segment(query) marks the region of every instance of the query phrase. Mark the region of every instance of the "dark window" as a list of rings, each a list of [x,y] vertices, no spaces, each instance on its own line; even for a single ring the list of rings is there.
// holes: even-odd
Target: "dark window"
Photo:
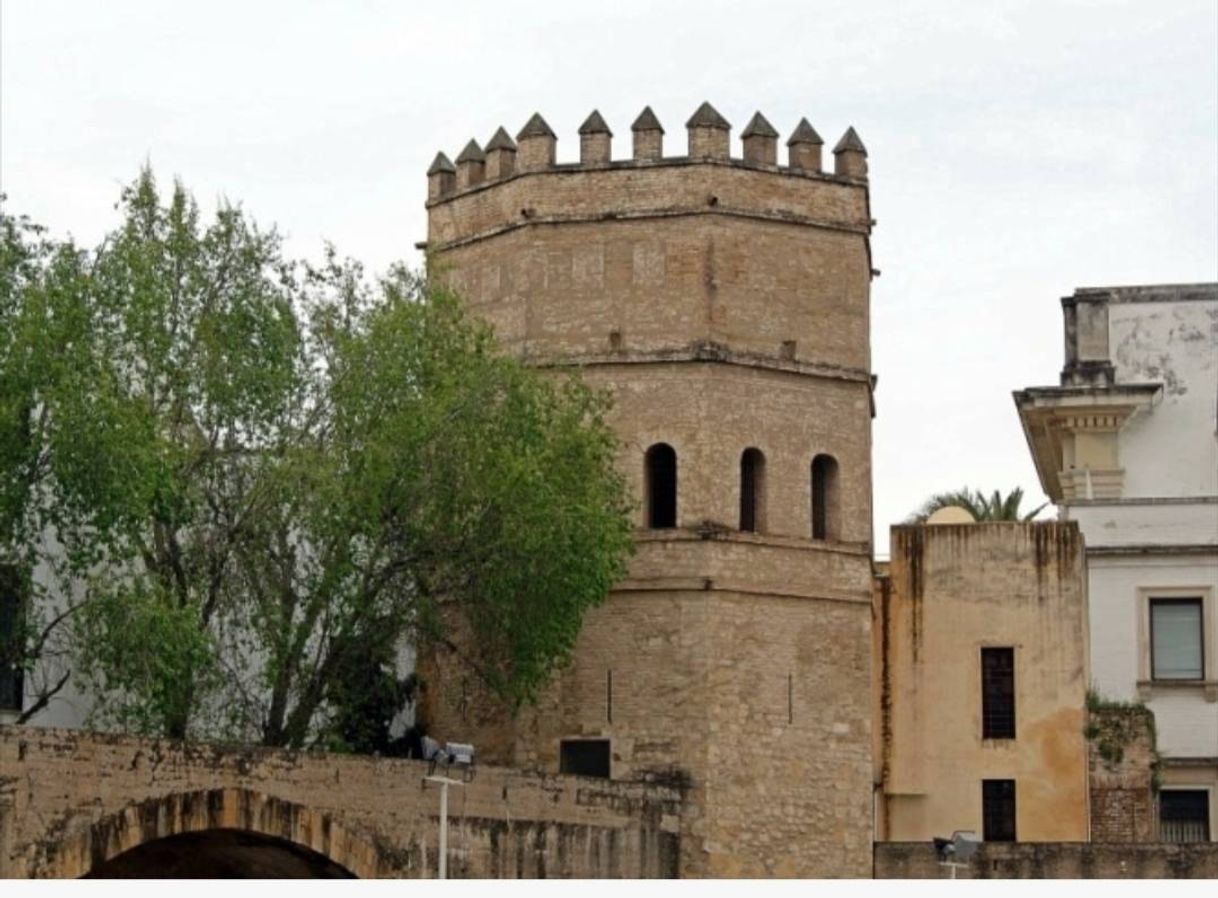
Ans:
[[[1016,797],[1014,780],[983,780],[983,840],[999,842],[1016,842]]]
[[[750,448],[745,450],[741,457],[740,470],[740,531],[759,532],[762,528],[762,513],[764,506],[764,456],[758,449]]]
[[[1164,842],[1208,842],[1210,838],[1209,819],[1209,793],[1205,790],[1166,789],[1160,792],[1159,800],[1160,808],[1160,840]]]
[[[610,778],[610,740],[563,740],[560,747],[560,773],[605,778]]]
[[[1150,606],[1152,679],[1160,680],[1203,680],[1204,665],[1202,631],[1202,602],[1200,598],[1152,599]]]
[[[982,648],[981,653],[982,679],[982,718],[984,739],[1015,739],[1015,729],[1014,649],[1010,648]]]
[[[23,704],[22,640],[20,630],[22,603],[22,587],[15,567],[0,564],[0,710],[21,711]]]
[[[837,538],[837,477],[838,467],[835,459],[827,455],[817,455],[813,460],[811,468],[811,490],[812,538],[823,540]]]
[[[677,515],[677,458],[672,446],[661,443],[648,448],[645,457],[645,473],[647,500],[647,521],[648,527],[655,529],[676,527]]]

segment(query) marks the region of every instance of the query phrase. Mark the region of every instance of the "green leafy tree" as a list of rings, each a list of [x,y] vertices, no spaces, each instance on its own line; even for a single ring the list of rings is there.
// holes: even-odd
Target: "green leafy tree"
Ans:
[[[45,236],[44,230],[23,217],[10,216],[0,194],[0,594],[0,619],[0,667],[23,674],[25,690],[33,699],[17,720],[24,723],[64,689],[70,674],[70,650],[61,625],[72,609],[68,557],[47,537],[58,521],[68,525],[72,509],[56,505],[44,487],[52,431],[45,397],[70,389],[64,359],[80,356],[79,321],[69,310],[56,309],[56,297],[48,285],[53,273],[77,270],[82,261],[71,246],[57,246]],[[39,579],[32,576],[36,568],[43,570]]]
[[[93,253],[68,253],[75,264],[48,269],[45,292],[54,299],[51,318],[74,321],[74,339],[38,349],[38,362],[63,374],[29,403],[50,422],[39,439],[46,464],[39,491],[58,512],[51,529],[68,560],[77,673],[97,698],[97,721],[149,733],[254,738],[273,745],[371,745],[383,736],[386,709],[367,700],[368,688],[391,703],[407,700],[411,691],[394,663],[404,644],[446,638],[451,625],[472,629],[478,649],[469,662],[499,692],[516,703],[527,701],[569,656],[585,612],[622,574],[630,544],[625,487],[614,467],[616,443],[604,420],[607,400],[573,380],[549,380],[498,352],[489,330],[464,318],[458,301],[396,267],[377,282],[331,251],[317,268],[286,260],[276,234],[258,230],[237,207],[225,205],[207,225],[180,184],[164,204],[149,170],[122,194],[123,224]]]
[[[997,489],[988,496],[979,490],[962,489],[933,495],[909,519],[910,523],[923,522],[934,512],[943,508],[955,506],[965,509],[978,521],[1030,521],[1046,507],[1047,502],[1028,512],[1021,512],[1020,508],[1024,495],[1021,487],[1016,487],[1004,497]]]

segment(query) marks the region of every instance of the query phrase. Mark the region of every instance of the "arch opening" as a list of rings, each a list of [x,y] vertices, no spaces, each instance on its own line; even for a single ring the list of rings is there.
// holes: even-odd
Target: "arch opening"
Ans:
[[[278,879],[347,879],[356,877],[349,870],[322,854],[287,840],[251,831],[221,828],[182,833],[145,842],[93,866],[82,878],[121,879],[219,879],[242,878]]]
[[[762,532],[764,528],[765,496],[765,456],[759,449],[750,447],[742,453],[740,463],[740,507],[739,530],[746,532]]]
[[[332,814],[244,788],[221,788],[165,794],[129,805],[59,839],[46,840],[28,870],[32,878],[124,878],[145,877],[186,878],[196,875],[182,855],[193,854],[214,859],[226,854],[246,861],[221,874],[219,859],[198,876],[210,877],[263,875],[293,877],[342,877],[375,878],[399,873],[415,861],[408,855],[391,854],[368,832],[350,827]],[[122,855],[122,864],[109,865]]]
[[[676,528],[677,524],[677,457],[674,449],[666,443],[657,443],[649,448],[645,455],[645,478],[647,526],[652,529]]]
[[[822,540],[831,540],[839,538],[838,464],[832,456],[825,454],[819,454],[812,460],[811,471],[811,534],[813,539]]]

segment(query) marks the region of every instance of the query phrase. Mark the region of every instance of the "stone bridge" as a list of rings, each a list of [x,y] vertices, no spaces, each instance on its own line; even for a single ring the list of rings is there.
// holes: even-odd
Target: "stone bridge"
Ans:
[[[174,742],[70,730],[0,727],[0,878],[231,876],[288,877],[426,877],[436,875],[440,787],[423,781],[429,765],[418,761]],[[677,874],[680,793],[670,786],[562,776],[542,776],[509,769],[481,767],[469,784],[449,792],[448,870],[451,877],[672,877]]]

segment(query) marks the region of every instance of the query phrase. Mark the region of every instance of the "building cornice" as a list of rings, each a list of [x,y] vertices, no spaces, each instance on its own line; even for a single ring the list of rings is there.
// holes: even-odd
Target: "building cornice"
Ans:
[[[544,215],[532,214],[448,241],[428,241],[415,243],[416,249],[428,252],[442,252],[476,243],[520,229],[559,224],[599,223],[613,221],[650,220],[704,215],[755,220],[770,223],[778,223],[845,232],[869,237],[871,227],[838,220],[781,212],[716,205],[704,207],[655,208],[624,211],[607,211],[583,214],[556,214]]]
[[[425,207],[429,209],[447,204],[458,198],[494,189],[506,184],[525,179],[580,174],[588,172],[620,170],[649,170],[695,166],[721,167],[746,170],[867,190],[868,182],[866,178],[856,178],[829,172],[816,171],[764,163],[738,158],[717,159],[701,157],[673,156],[655,160],[625,159],[599,163],[557,163],[542,169],[514,172],[507,177],[483,181],[427,201]]]
[[[1086,550],[1087,557],[1141,556],[1150,555],[1218,555],[1218,543],[1174,543],[1168,544],[1141,543],[1121,545],[1087,545]]]
[[[1207,504],[1218,505],[1218,496],[1207,496],[1155,497],[1121,497],[1092,499],[1076,498],[1059,503],[1065,507],[1161,506]]]
[[[527,365],[542,368],[564,368],[681,363],[702,363],[713,362],[785,373],[864,384],[873,389],[876,380],[870,373],[863,369],[809,362],[735,349],[714,341],[698,341],[684,346],[649,350],[624,349],[601,353],[580,353],[549,356],[525,354],[521,357]]]
[[[1012,392],[1021,423],[1043,490],[1054,502],[1071,501],[1079,495],[1087,499],[1119,498],[1123,483],[1123,470],[1119,466],[1094,468],[1066,461],[1065,443],[1078,433],[1107,434],[1109,440],[1137,413],[1151,408],[1162,395],[1162,383],[1137,383],[1105,386],[1079,385],[1032,387]]]
[[[870,557],[870,545],[865,542],[853,542],[830,540],[817,540],[794,536],[740,531],[712,522],[705,522],[691,527],[664,529],[651,529],[643,528],[634,530],[634,540],[643,543],[693,542],[714,541],[756,545],[788,550],[833,553],[853,556]]]

